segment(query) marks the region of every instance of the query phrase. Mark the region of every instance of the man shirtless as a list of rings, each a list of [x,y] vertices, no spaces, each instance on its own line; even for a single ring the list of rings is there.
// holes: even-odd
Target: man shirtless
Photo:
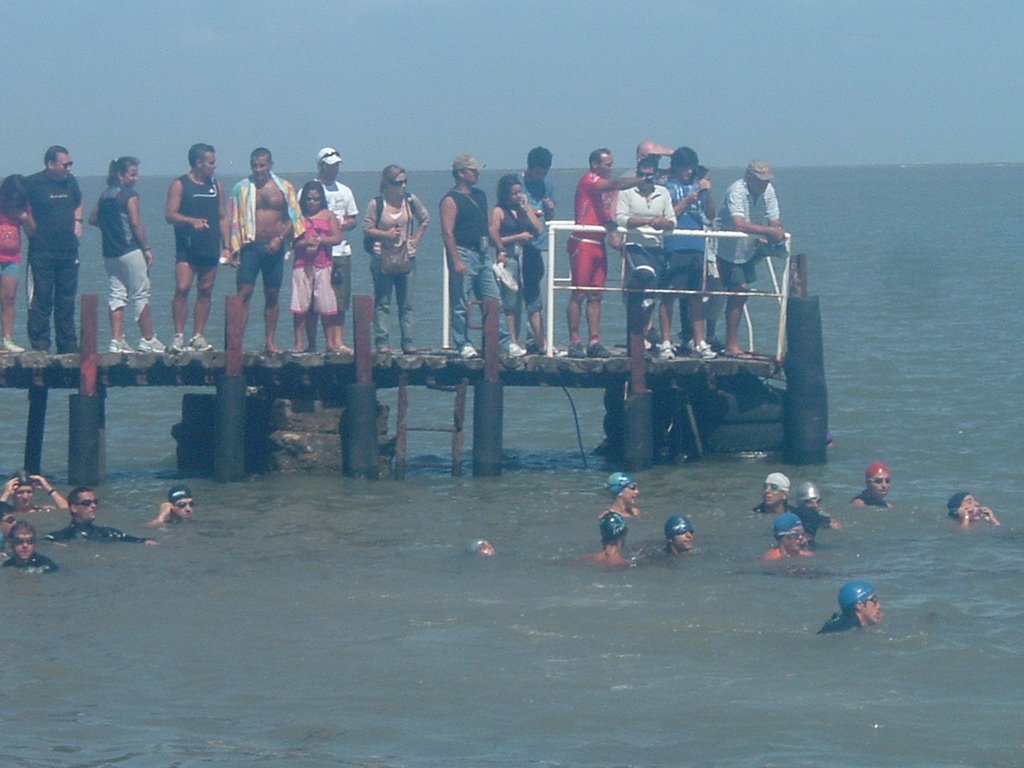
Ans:
[[[273,161],[269,149],[261,147],[252,151],[250,158],[251,175],[238,182],[232,190],[230,212],[230,238],[233,263],[238,267],[236,282],[238,295],[242,297],[245,307],[245,318],[247,323],[250,303],[258,276],[262,273],[265,302],[265,348],[268,353],[278,352],[275,342],[276,327],[279,313],[278,299],[283,277],[284,257],[294,239],[302,235],[305,230],[294,189],[289,182],[272,173]]]

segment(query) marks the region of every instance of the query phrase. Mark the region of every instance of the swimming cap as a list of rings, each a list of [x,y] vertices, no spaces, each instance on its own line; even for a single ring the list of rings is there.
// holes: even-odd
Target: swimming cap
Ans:
[[[603,543],[607,543],[620,537],[625,536],[628,530],[623,518],[618,512],[610,512],[602,516],[600,523],[600,530]]]
[[[623,490],[636,483],[635,479],[630,475],[622,472],[615,472],[609,476],[606,482],[606,488],[612,497],[618,496]]]
[[[192,498],[192,493],[189,487],[184,484],[176,484],[169,489],[168,496],[168,501],[173,504],[175,502],[185,498]]]
[[[776,517],[773,522],[773,528],[776,539],[803,531],[802,521],[795,513],[787,512]],[[800,528],[800,531],[796,531],[795,528]]]
[[[479,554],[485,556],[495,555],[495,550],[492,544],[487,539],[478,539],[469,543],[466,548],[467,553],[472,554]]]
[[[883,461],[875,461],[868,465],[865,471],[865,478],[869,479],[879,474],[891,474],[889,467]]]
[[[875,590],[868,582],[856,580],[848,582],[842,586],[838,594],[838,602],[840,607],[844,612],[853,609],[856,605],[867,601],[876,595]]]
[[[696,533],[689,519],[682,515],[677,515],[669,518],[665,523],[664,530],[666,538],[671,538],[677,535],[681,535],[687,533]]]
[[[790,481],[788,477],[781,473],[776,472],[769,474],[765,480],[765,484],[774,484],[778,486],[781,491],[788,493],[790,489]]]
[[[801,503],[808,500],[819,500],[822,498],[819,490],[815,484],[810,482],[805,482],[798,487],[796,497],[797,502]]]
[[[947,505],[948,515],[953,518],[958,518],[959,509],[965,498],[969,495],[972,495],[968,492],[962,491],[956,493],[948,500]]]

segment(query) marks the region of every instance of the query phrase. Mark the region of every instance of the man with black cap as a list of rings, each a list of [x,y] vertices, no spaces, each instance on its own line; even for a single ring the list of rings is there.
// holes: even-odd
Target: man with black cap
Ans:
[[[719,276],[726,290],[735,293],[728,298],[726,309],[727,335],[724,354],[736,357],[748,356],[738,343],[738,329],[750,284],[757,280],[753,260],[771,254],[770,247],[784,244],[786,234],[781,223],[779,204],[773,184],[773,173],[768,163],[761,160],[750,161],[743,178],[729,185],[714,229],[741,232],[751,236],[746,238],[719,238],[716,259]],[[708,317],[709,332],[713,320]]]
[[[609,512],[602,516],[599,524],[602,541],[602,550],[585,556],[586,561],[614,567],[634,565],[634,560],[624,558],[622,554],[628,529],[622,516],[616,512]]]
[[[182,484],[176,484],[169,489],[167,500],[160,505],[157,517],[147,523],[148,526],[156,526],[171,523],[187,522],[191,520],[194,512],[194,500],[189,486]]]

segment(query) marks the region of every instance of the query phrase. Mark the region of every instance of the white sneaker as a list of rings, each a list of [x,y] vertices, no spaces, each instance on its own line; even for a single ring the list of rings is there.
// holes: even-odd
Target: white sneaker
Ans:
[[[508,357],[515,358],[524,356],[528,353],[525,348],[514,342],[510,342],[508,348]]]
[[[705,339],[698,345],[694,344],[693,340],[690,340],[687,345],[691,353],[703,360],[710,360],[714,359],[718,356]]]
[[[24,348],[18,345],[9,337],[4,337],[2,344],[2,350],[14,354],[19,354],[25,352]]]
[[[676,359],[671,341],[663,341],[658,346],[658,359],[664,361]]]
[[[479,357],[477,350],[470,344],[465,344],[461,350],[460,355],[463,359],[471,359]]]
[[[179,333],[174,335],[172,342],[170,346],[170,351],[176,353],[181,353],[186,351],[187,347],[184,335]]]
[[[129,354],[134,353],[134,350],[123,340],[112,339],[109,345],[108,350],[113,353]]]
[[[212,350],[213,346],[205,338],[202,334],[196,334],[191,338],[189,345],[192,350],[204,352]]]
[[[145,353],[155,353],[159,354],[165,352],[166,347],[155,334],[151,339],[141,339],[139,343],[138,350]]]

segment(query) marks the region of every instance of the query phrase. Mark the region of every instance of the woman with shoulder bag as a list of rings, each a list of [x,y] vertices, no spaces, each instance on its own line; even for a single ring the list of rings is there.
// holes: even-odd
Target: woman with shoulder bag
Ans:
[[[416,251],[425,233],[429,220],[428,210],[417,197],[407,191],[407,172],[399,165],[390,165],[383,169],[379,195],[373,199],[367,207],[363,223],[364,246],[371,256],[370,267],[374,285],[375,304],[374,323],[375,345],[379,353],[389,353],[388,339],[391,298],[394,293],[398,307],[402,352],[411,355],[418,351],[412,340],[412,282]]]

